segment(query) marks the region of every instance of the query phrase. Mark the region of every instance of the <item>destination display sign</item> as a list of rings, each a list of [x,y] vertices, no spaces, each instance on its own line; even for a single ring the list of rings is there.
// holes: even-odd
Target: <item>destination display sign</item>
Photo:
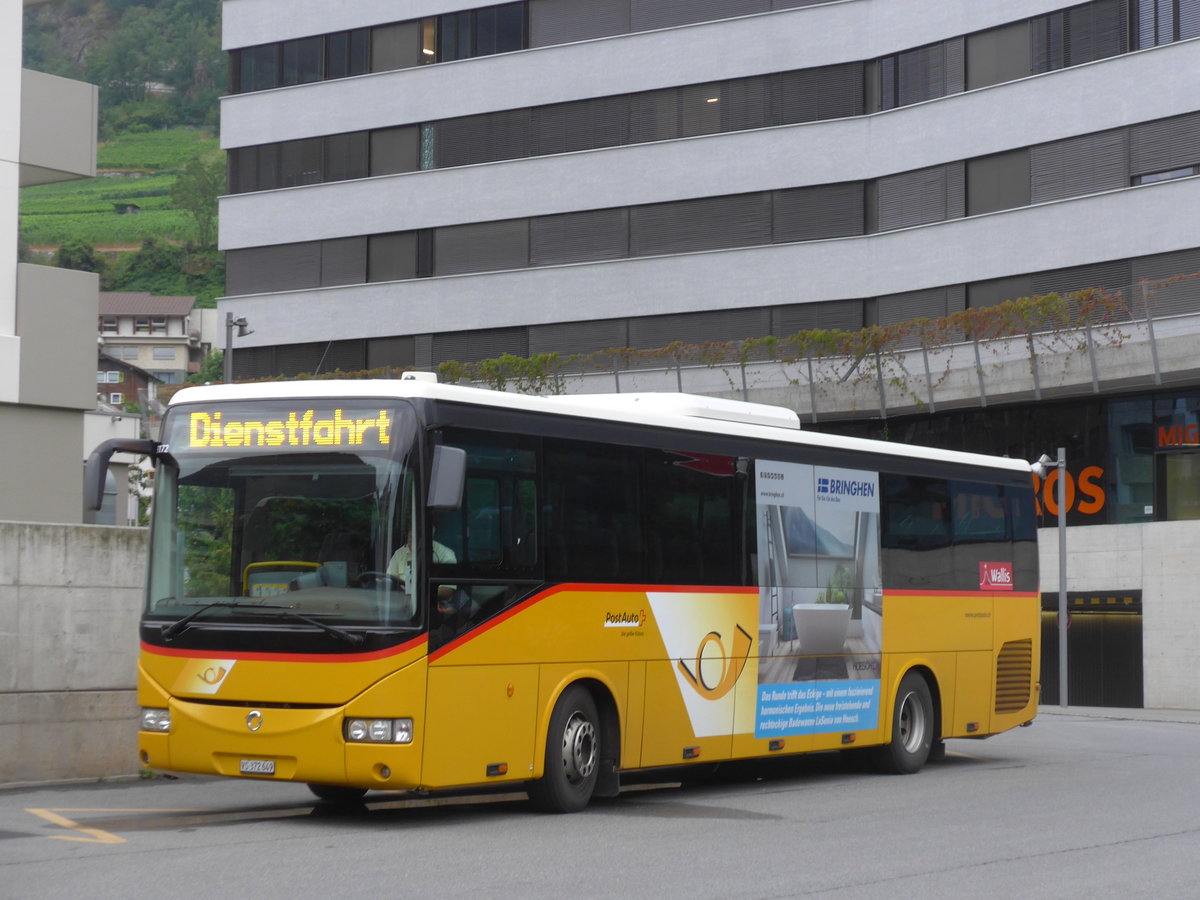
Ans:
[[[299,449],[334,449],[377,450],[390,447],[393,439],[394,413],[384,409],[321,408],[300,403],[289,407],[256,408],[243,404],[196,408],[192,407],[175,409],[166,443],[159,448],[161,452],[178,452],[182,450],[237,450],[260,451]]]

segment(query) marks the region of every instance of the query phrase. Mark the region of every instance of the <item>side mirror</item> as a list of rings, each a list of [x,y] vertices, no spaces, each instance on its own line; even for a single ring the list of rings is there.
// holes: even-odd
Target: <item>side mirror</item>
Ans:
[[[126,452],[154,457],[156,453],[156,442],[149,439],[114,438],[103,442],[92,451],[86,463],[84,477],[84,502],[88,509],[99,510],[103,501],[103,488],[110,458],[115,452]]]
[[[463,448],[439,445],[434,447],[427,506],[432,509],[455,509],[461,506],[465,482],[466,452]]]

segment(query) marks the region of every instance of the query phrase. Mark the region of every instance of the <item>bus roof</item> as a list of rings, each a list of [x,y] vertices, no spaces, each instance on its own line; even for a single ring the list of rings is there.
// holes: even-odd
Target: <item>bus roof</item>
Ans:
[[[826,448],[875,453],[954,464],[989,467],[1029,473],[1032,465],[1026,460],[947,450],[801,430],[798,414],[782,407],[688,394],[662,393],[591,394],[538,396],[443,384],[426,377],[407,377],[387,380],[318,380],[194,386],[176,392],[169,405],[241,401],[303,399],[343,399],[350,400],[423,399],[694,431],[715,434],[749,437]]]

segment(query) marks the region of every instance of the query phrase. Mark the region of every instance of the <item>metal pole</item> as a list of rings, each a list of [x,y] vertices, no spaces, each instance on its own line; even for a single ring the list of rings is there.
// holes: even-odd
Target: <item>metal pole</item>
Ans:
[[[223,357],[223,382],[227,384],[232,383],[232,339],[234,324],[234,317],[232,312],[227,312],[225,320],[225,337]]]
[[[1067,608],[1066,569],[1066,465],[1065,448],[1059,447],[1057,453],[1057,466],[1058,478],[1057,491],[1058,513],[1058,559],[1059,565],[1058,634],[1059,692],[1060,707],[1068,707]]]

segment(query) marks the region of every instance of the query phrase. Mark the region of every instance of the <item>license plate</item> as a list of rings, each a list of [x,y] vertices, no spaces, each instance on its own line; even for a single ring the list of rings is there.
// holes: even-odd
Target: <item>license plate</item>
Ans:
[[[267,775],[275,775],[275,760],[245,759],[240,760],[240,761],[240,770],[241,774]]]

